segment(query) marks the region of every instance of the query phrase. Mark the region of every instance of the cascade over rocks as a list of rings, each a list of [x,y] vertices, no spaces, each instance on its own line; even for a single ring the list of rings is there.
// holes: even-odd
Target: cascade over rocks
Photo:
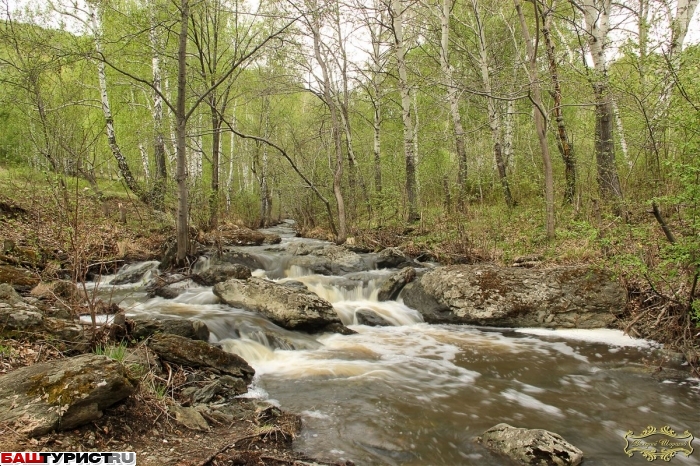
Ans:
[[[6,423],[19,433],[34,436],[42,435],[55,430],[67,430],[98,419],[102,414],[102,410],[127,397],[134,391],[137,382],[130,378],[123,365],[105,356],[89,354],[48,362],[20,368],[0,377],[0,423]]]
[[[254,369],[248,365],[246,361],[236,354],[226,352],[203,341],[192,340],[178,335],[168,334],[155,334],[147,344],[161,359],[185,366],[213,369],[225,374],[243,379],[246,385],[250,383],[255,373]]]
[[[477,441],[482,444],[490,450],[507,456],[520,464],[542,466],[576,466],[582,463],[583,452],[565,440],[558,434],[541,429],[530,429],[518,428],[502,423],[487,430]]]
[[[299,330],[313,333],[325,331],[331,331],[343,333],[352,331],[343,326],[332,305],[312,292],[298,287],[290,287],[260,278],[254,277],[244,281],[232,279],[214,286],[213,290],[214,294],[231,306],[241,308],[259,313],[278,325],[289,330]]]
[[[139,282],[149,272],[156,270],[160,264],[158,261],[148,261],[143,263],[126,265],[119,270],[114,278],[111,280],[110,285],[121,285],[135,283]]]
[[[405,286],[401,295],[405,304],[420,311],[428,323],[451,323],[509,327],[588,328],[603,328],[611,326],[615,321],[615,314],[623,311],[626,301],[626,290],[607,273],[584,267],[558,267],[547,269],[533,269],[501,267],[490,265],[458,265],[436,268],[426,273],[418,280]]]

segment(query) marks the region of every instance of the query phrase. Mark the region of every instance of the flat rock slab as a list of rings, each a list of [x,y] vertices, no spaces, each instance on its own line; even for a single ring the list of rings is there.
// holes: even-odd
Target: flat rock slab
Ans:
[[[247,386],[252,380],[255,371],[246,361],[236,354],[226,352],[203,341],[191,340],[181,336],[170,334],[158,334],[153,336],[148,345],[161,359],[185,366],[214,369],[225,374],[243,379]]]
[[[451,323],[509,327],[587,328],[609,328],[626,306],[626,290],[610,274],[585,267],[557,267],[546,269],[531,269],[485,265],[458,265],[436,268],[426,273],[418,280],[405,286],[401,295],[405,304],[420,311],[428,323]]]
[[[332,305],[309,290],[296,287],[285,286],[268,280],[253,277],[247,280],[231,280],[215,285],[213,289],[214,294],[231,306],[237,307],[259,313],[281,327],[291,330],[298,330],[310,332],[331,331],[343,334],[345,328],[342,324]]]
[[[22,291],[29,291],[41,281],[38,276],[25,269],[3,264],[0,264],[0,283],[6,283],[12,286],[14,289]]]
[[[159,318],[158,319],[141,316],[135,316],[130,318],[134,323],[134,327],[132,331],[132,337],[138,340],[143,339],[157,333],[164,333],[178,335],[189,339],[205,341],[209,340],[210,331],[205,323],[198,319]]]
[[[135,389],[137,382],[129,377],[123,365],[105,356],[89,354],[47,362],[18,369],[0,377],[0,423],[7,423],[18,433],[34,436],[43,435],[52,431],[70,429],[99,418],[102,414],[102,410],[129,396]]]
[[[541,429],[530,429],[518,428],[502,423],[487,430],[477,441],[485,446],[490,450],[507,456],[520,464],[542,466],[576,466],[582,463],[583,457],[583,452],[565,440],[558,434]]]

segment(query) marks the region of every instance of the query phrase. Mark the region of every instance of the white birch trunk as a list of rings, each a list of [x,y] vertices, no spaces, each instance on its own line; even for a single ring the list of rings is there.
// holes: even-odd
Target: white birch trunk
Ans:
[[[404,152],[406,169],[406,191],[408,203],[408,222],[419,220],[419,215],[417,207],[417,191],[415,149],[414,140],[414,124],[411,112],[411,91],[408,76],[406,61],[406,46],[404,36],[403,16],[405,8],[403,0],[391,0],[392,20],[394,34],[398,74],[398,85],[401,98]]]

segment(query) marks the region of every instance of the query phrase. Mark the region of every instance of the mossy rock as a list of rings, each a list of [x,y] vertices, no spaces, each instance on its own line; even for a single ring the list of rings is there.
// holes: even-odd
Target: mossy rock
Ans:
[[[0,423],[10,425],[14,431],[31,436],[43,435],[55,430],[70,429],[97,419],[102,415],[102,410],[129,396],[135,389],[137,382],[131,378],[122,364],[105,356],[90,354],[38,364],[18,369],[0,378]]]

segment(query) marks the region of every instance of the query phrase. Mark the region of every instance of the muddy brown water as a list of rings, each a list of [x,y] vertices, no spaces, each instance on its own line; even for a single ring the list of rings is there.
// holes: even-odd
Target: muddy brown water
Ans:
[[[304,417],[304,428],[294,447],[318,458],[351,460],[359,465],[509,465],[509,461],[486,451],[473,440],[488,428],[502,421],[519,427],[548,429],[557,433],[584,451],[586,465],[619,465],[650,464],[638,452],[630,459],[624,452],[626,431],[640,432],[648,426],[665,427],[700,435],[700,382],[696,380],[655,380],[646,370],[659,359],[655,343],[631,339],[616,331],[545,331],[534,329],[503,329],[424,324],[419,313],[398,302],[376,302],[376,286],[387,271],[372,271],[354,275],[356,287],[342,277],[323,277],[286,263],[284,250],[293,242],[304,241],[317,246],[321,243],[294,238],[287,225],[269,231],[283,235],[283,243],[275,247],[241,248],[258,255],[267,267],[254,274],[280,280],[297,280],[332,303],[344,323],[359,333],[351,336],[335,335],[310,336],[281,329],[258,315],[220,303],[210,289],[192,285],[176,300],[147,299],[140,284],[110,287],[106,276],[99,289],[133,313],[198,318],[209,324],[213,339],[225,349],[242,355],[258,372],[248,396],[264,398]],[[391,328],[356,325],[355,310],[370,308],[394,324]],[[700,450],[687,458],[682,453],[671,460],[677,464],[700,465]],[[365,257],[371,266],[373,256]]]

